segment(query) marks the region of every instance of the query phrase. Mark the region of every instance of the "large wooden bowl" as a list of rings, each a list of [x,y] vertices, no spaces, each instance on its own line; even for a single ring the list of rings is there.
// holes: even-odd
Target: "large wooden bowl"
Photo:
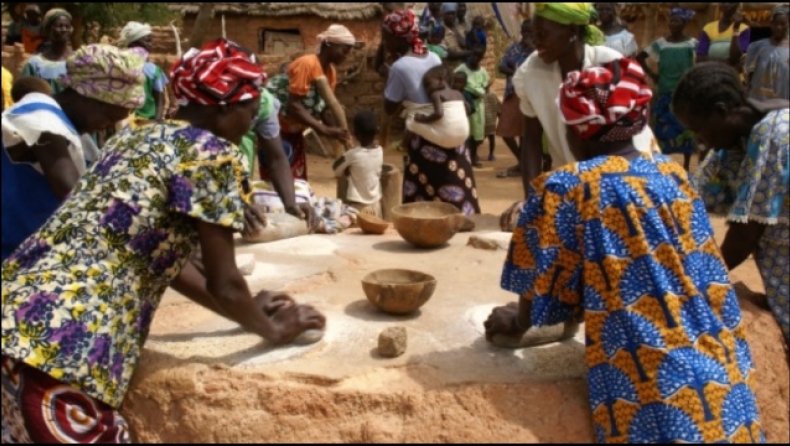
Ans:
[[[431,297],[435,290],[437,282],[433,276],[417,271],[398,269],[388,269],[371,272],[362,279],[362,286],[368,300],[377,308],[388,313],[401,315],[410,313],[415,311],[425,304]]]
[[[394,207],[392,210],[394,226],[402,238],[408,242],[420,248],[435,248],[445,245],[461,228],[465,220],[464,215],[453,205],[440,202],[417,202]]]

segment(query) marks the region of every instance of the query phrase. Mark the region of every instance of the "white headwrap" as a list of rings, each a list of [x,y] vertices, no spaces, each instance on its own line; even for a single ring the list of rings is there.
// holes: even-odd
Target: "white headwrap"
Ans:
[[[325,31],[317,36],[318,42],[318,46],[317,51],[320,51],[321,45],[325,42],[353,46],[356,44],[356,39],[349,29],[342,25],[337,24],[333,24]]]
[[[132,21],[125,25],[121,32],[118,46],[123,48],[153,33],[150,25]]]

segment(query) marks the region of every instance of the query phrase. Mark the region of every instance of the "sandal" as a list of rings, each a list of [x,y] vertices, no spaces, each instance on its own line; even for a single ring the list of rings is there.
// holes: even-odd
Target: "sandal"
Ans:
[[[532,327],[520,337],[514,337],[502,335],[494,335],[492,338],[492,343],[500,348],[516,349],[533,347],[563,341],[574,337],[579,332],[579,324],[574,322],[567,322],[564,324],[559,324],[546,327]]]

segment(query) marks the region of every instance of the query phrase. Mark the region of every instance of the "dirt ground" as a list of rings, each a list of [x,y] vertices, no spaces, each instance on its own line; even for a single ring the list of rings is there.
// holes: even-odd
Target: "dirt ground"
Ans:
[[[520,178],[497,178],[496,173],[516,164],[515,158],[501,139],[497,137],[495,151],[496,160],[492,162],[484,161],[489,153],[489,146],[487,140],[479,151],[484,167],[480,169],[475,169],[475,174],[482,212],[486,214],[499,215],[517,200],[523,199],[523,192]],[[335,196],[335,181],[331,168],[331,159],[308,154],[308,168],[310,183],[317,196]],[[732,271],[731,275],[733,283],[742,282],[751,290],[758,293],[764,293],[763,284],[755,265],[751,259]],[[401,169],[403,168],[402,157],[405,153],[394,150],[385,150],[385,162],[390,163]],[[714,228],[717,239],[721,242],[726,231],[726,223],[723,218],[711,217],[711,222]],[[693,155],[691,163],[691,172],[696,169],[698,162],[697,156]],[[683,159],[681,155],[673,155],[674,160],[682,164]]]

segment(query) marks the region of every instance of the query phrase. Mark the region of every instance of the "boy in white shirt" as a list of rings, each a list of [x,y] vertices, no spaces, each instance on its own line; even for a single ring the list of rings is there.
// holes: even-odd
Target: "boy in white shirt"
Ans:
[[[373,215],[378,217],[382,216],[381,200],[382,196],[381,180],[383,161],[383,149],[375,143],[378,131],[378,117],[370,111],[363,111],[356,114],[354,118],[354,135],[361,146],[348,151],[332,165],[337,178],[348,176],[348,185],[345,197],[341,197],[347,205],[356,209],[359,213]]]

